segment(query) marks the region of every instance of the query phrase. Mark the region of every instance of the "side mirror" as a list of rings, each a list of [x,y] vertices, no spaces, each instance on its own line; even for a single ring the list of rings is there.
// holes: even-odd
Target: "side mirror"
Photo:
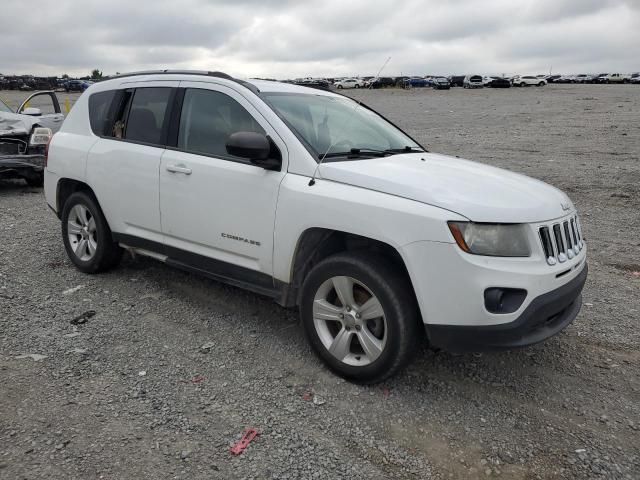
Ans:
[[[24,108],[20,113],[25,115],[34,116],[41,116],[42,114],[41,110],[39,108],[29,107],[28,108]]]
[[[269,138],[264,134],[253,132],[237,132],[230,135],[226,143],[226,149],[229,154],[235,156],[248,159],[254,164],[268,170],[280,170],[281,164],[281,159],[269,158],[271,150],[271,144]]]

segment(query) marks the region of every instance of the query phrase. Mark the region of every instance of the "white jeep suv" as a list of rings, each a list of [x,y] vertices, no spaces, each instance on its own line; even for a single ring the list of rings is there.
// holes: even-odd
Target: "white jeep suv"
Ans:
[[[419,143],[365,105],[335,93],[270,81],[242,81],[217,72],[161,72],[123,75],[91,86],[79,99],[51,143],[45,177],[46,201],[62,221],[62,239],[71,261],[83,272],[96,273],[116,266],[124,249],[160,260],[166,264],[257,292],[287,307],[299,307],[303,326],[314,351],[337,373],[356,382],[377,382],[393,374],[408,361],[423,337],[434,347],[456,352],[516,348],[542,341],[567,327],[581,310],[581,291],[587,275],[586,247],[574,205],[563,192],[538,180],[474,162],[428,152]]]

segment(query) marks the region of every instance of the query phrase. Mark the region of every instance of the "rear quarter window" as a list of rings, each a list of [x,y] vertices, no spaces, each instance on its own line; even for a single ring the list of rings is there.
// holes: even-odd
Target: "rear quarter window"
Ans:
[[[89,99],[89,116],[91,128],[94,134],[99,136],[110,135],[110,132],[112,120],[108,118],[111,105],[116,93],[115,90],[93,93]]]

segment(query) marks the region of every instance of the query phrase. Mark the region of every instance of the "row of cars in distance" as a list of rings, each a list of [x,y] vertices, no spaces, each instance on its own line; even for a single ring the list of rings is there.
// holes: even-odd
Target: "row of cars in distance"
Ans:
[[[49,90],[72,92],[83,92],[95,82],[88,79],[73,79],[54,77],[39,77],[31,75],[4,75],[0,74],[0,90],[15,90],[26,91]]]
[[[401,76],[397,77],[378,77],[346,78],[334,79],[330,83],[339,90],[343,89],[372,88],[374,89],[392,87],[407,88],[422,88],[431,87],[437,89],[447,89],[451,87],[451,83],[449,77],[439,76],[427,76],[423,77],[415,76]]]
[[[332,89],[349,89],[370,88],[374,89],[391,87],[404,88],[421,88],[448,89],[452,87],[475,88],[501,88],[533,86],[541,87],[551,83],[597,83],[601,84],[640,83],[640,74],[603,73],[598,75],[583,74],[573,75],[517,75],[511,76],[497,75],[485,76],[477,74],[442,76],[435,75],[419,76],[375,77],[368,76],[360,77],[326,78],[321,79],[309,78],[290,80],[288,82],[327,90]]]
[[[551,75],[546,78],[549,83],[559,83],[598,84],[612,84],[631,83],[640,84],[640,73],[636,72],[631,74],[613,73],[588,74],[566,75]]]

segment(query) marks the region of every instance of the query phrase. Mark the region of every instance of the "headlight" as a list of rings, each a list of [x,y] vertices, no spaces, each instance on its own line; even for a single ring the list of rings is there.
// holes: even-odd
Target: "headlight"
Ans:
[[[450,221],[448,225],[458,246],[464,251],[471,254],[491,256],[514,257],[528,257],[531,253],[525,226],[521,224],[498,224],[463,222],[456,222]]]

